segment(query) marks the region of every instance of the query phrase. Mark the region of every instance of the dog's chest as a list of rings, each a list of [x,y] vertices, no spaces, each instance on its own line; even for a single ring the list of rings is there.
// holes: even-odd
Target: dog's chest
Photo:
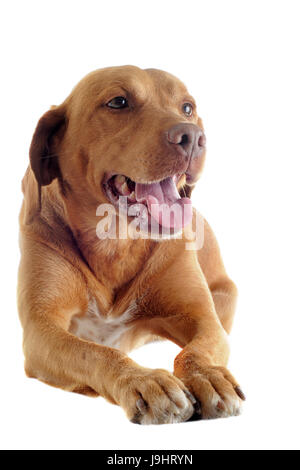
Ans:
[[[69,330],[73,334],[77,337],[103,345],[116,348],[121,348],[121,344],[125,334],[132,326],[128,324],[133,316],[134,305],[131,305],[120,317],[112,319],[103,316],[99,310],[96,302],[93,298],[89,303],[87,312],[83,315],[77,315],[73,316]]]

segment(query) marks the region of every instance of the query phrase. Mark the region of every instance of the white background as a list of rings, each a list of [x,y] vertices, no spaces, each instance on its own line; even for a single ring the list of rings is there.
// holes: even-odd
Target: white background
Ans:
[[[154,1],[28,1],[1,1],[1,113],[1,305],[1,354],[0,445],[5,449],[254,449],[299,448],[299,326],[299,219],[300,143],[299,2],[290,0],[214,1],[172,0]],[[242,417],[215,421],[143,427],[128,423],[121,409],[104,401],[65,392],[26,378],[23,372],[22,334],[17,315],[15,295],[17,266],[19,258],[17,218],[22,199],[20,183],[28,162],[28,148],[37,119],[53,104],[59,104],[82,77],[93,69],[122,64],[160,68],[175,74],[185,82],[197,101],[206,129],[208,148],[206,170],[193,196],[195,205],[211,223],[218,237],[228,271],[239,287],[240,295],[236,321],[231,337],[231,370],[237,376],[248,398]],[[144,365],[171,369],[178,347],[162,342],[134,352],[133,357]]]

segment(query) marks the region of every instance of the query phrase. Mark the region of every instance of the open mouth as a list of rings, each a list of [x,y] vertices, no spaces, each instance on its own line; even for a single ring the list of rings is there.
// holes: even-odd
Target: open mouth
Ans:
[[[150,228],[153,224],[157,226],[161,229],[167,229],[175,233],[190,223],[192,219],[192,207],[191,200],[186,197],[181,197],[177,188],[177,184],[182,175],[175,175],[172,177],[168,177],[157,182],[143,183],[135,182],[125,175],[115,174],[106,177],[103,182],[103,188],[108,198],[114,205],[118,205],[123,212],[126,211],[128,216],[137,217],[141,222],[142,228]]]

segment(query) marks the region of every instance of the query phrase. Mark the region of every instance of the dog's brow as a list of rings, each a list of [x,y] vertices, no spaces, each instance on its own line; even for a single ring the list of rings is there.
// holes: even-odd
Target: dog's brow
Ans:
[[[115,97],[116,96],[122,96],[131,97],[137,98],[138,101],[143,102],[146,100],[148,94],[145,86],[136,80],[133,81],[115,80],[108,85],[100,91],[95,101],[95,105],[90,115],[90,118],[94,112],[99,106],[104,105],[106,101]]]
[[[102,89],[97,98],[99,100],[106,98],[113,97],[119,95],[124,95],[128,94],[128,91],[126,87],[124,87],[121,83],[119,84],[111,84],[108,86]]]
[[[148,88],[146,84],[141,82],[141,81],[134,78],[128,78],[130,79],[117,81],[111,85],[122,87],[121,88],[127,91],[127,93],[135,96],[142,100],[146,99],[147,93],[147,88]]]
[[[191,103],[196,109],[196,103],[195,99],[190,95],[189,94],[185,95],[183,101],[185,102],[187,102]]]
[[[165,82],[159,83],[158,81],[155,85],[155,88],[158,95],[161,99],[174,100],[176,103],[181,102],[190,102],[196,108],[196,104],[194,98],[187,92],[186,88],[170,80]]]

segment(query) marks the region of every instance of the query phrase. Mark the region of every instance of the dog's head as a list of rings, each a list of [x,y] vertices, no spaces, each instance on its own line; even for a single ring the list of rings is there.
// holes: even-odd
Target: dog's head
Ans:
[[[35,131],[30,150],[30,160],[32,169],[39,186],[48,185],[58,177],[64,197],[74,198],[79,202],[83,197],[86,204],[98,205],[105,202],[118,206],[120,196],[127,197],[128,211],[142,203],[146,207],[148,220],[154,219],[160,224],[169,225],[175,230],[187,224],[191,219],[190,193],[201,172],[205,154],[205,138],[201,121],[197,114],[194,99],[189,95],[185,86],[175,77],[165,72],[153,69],[144,70],[131,66],[124,66],[98,70],[85,77],[75,88],[62,105],[52,108],[42,116]],[[184,217],[175,210],[169,222],[163,222],[164,211],[163,207],[169,207],[175,203],[178,208],[184,208]]]

